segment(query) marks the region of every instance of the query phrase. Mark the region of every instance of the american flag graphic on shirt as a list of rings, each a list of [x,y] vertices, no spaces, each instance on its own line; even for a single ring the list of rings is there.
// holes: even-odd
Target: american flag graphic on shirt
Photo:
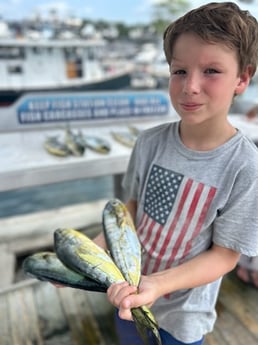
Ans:
[[[147,254],[147,259],[143,268],[143,274],[145,274],[168,268],[175,262],[179,263],[191,251],[192,242],[200,232],[210,205],[215,195],[216,191],[216,187],[207,186],[203,184],[174,171],[163,168],[157,165],[153,165],[148,178],[144,199],[144,210],[143,215],[137,227],[141,243]]]

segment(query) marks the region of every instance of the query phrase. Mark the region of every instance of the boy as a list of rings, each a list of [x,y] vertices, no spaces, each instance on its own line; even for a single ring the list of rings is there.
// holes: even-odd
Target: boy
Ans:
[[[256,70],[258,57],[258,22],[246,11],[242,11],[234,2],[207,4],[191,11],[169,25],[164,34],[164,49],[170,71],[169,92],[172,104],[180,117],[180,122],[167,123],[145,131],[140,135],[134,148],[123,184],[128,195],[127,206],[134,219],[143,250],[142,261],[142,278],[138,288],[125,283],[112,285],[108,290],[108,298],[118,309],[117,328],[122,344],[142,344],[136,333],[129,309],[142,305],[150,306],[160,326],[160,333],[164,345],[202,344],[205,333],[212,331],[216,317],[215,306],[222,277],[236,266],[241,253],[250,256],[258,256],[258,151],[254,144],[228,121],[227,115],[234,96],[244,92]],[[104,245],[101,235],[95,241]]]

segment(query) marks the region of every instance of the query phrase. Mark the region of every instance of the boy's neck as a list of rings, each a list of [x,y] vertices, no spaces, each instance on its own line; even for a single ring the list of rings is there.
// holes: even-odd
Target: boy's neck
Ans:
[[[237,129],[232,126],[227,120],[224,124],[218,124],[214,126],[210,124],[207,126],[203,124],[194,126],[192,125],[188,126],[181,122],[180,124],[179,133],[181,140],[185,146],[192,150],[199,151],[207,151],[215,149],[225,143],[237,133]]]

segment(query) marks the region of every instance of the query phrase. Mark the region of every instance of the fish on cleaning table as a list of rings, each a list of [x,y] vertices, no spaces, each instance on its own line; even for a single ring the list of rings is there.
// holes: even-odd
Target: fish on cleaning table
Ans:
[[[44,143],[44,146],[48,153],[49,153],[56,156],[65,157],[71,154],[71,153],[67,146],[59,140],[57,136],[49,136],[51,137],[47,137]]]
[[[84,146],[89,149],[95,152],[104,154],[108,154],[111,150],[111,148],[110,143],[102,138],[96,136],[84,135],[81,130],[80,132],[79,130],[78,135],[79,139]]]
[[[112,131],[111,134],[114,139],[118,142],[130,148],[133,148],[135,144],[137,137],[138,136],[136,136],[130,132],[120,131]]]
[[[141,132],[142,131],[138,128],[132,125],[131,125],[129,126],[128,127],[129,131],[135,136],[137,137]]]
[[[78,135],[74,133],[73,132],[68,126],[65,131],[65,141],[64,139],[65,144],[68,148],[71,153],[76,156],[81,156],[83,155],[85,150],[85,146],[83,145],[82,144],[78,137]]]

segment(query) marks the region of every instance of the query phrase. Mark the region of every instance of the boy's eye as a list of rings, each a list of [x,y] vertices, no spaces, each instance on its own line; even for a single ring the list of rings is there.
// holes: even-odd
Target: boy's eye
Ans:
[[[187,71],[183,69],[174,69],[176,70],[171,70],[171,75],[183,75],[187,74]],[[208,68],[204,70],[204,74],[215,74],[220,73],[219,71],[213,68]]]
[[[184,70],[174,70],[176,71],[171,71],[171,74],[177,75],[186,74],[186,71]]]
[[[220,73],[218,71],[212,68],[209,68],[205,70],[205,73],[207,74],[211,74]]]

